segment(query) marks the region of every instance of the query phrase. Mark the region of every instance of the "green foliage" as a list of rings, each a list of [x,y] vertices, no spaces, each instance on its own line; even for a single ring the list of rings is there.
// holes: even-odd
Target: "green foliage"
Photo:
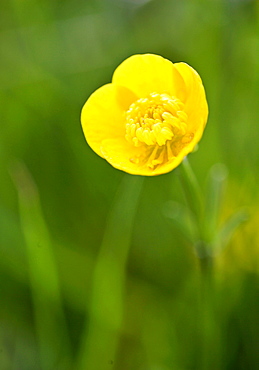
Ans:
[[[1,101],[0,170],[0,369],[7,370],[79,370],[87,363],[87,370],[115,369],[119,370],[256,369],[259,363],[258,352],[259,331],[258,314],[258,268],[259,254],[258,208],[259,128],[258,123],[259,61],[258,56],[259,34],[259,9],[257,0],[145,0],[95,0],[87,1],[13,0],[0,3],[0,95]],[[124,175],[93,153],[85,142],[80,123],[80,111],[86,99],[96,88],[109,81],[116,66],[131,54],[147,52],[157,53],[175,62],[184,61],[193,66],[202,77],[206,89],[210,112],[208,124],[198,150],[189,157],[203,192],[208,189],[206,212],[209,218],[207,234],[208,239],[218,227],[224,251],[217,257],[213,275],[201,289],[199,268],[191,244],[194,231],[184,205],[183,193],[176,173],[145,179],[139,198],[140,185],[129,177],[126,185]],[[210,169],[217,162],[226,164],[228,175],[223,204],[219,202],[224,175],[222,168],[216,167],[207,178]],[[251,216],[245,225],[240,225],[247,216],[240,208],[245,206]],[[91,356],[84,354],[91,347]],[[101,324],[107,322],[108,329]]]

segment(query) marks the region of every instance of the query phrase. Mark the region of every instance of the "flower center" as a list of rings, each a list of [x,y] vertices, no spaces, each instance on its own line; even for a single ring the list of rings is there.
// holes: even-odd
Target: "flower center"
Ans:
[[[128,141],[136,146],[140,146],[144,144],[151,146],[158,145],[160,148],[169,142],[171,143],[177,141],[185,135],[187,130],[187,115],[183,110],[184,104],[178,99],[167,94],[162,94],[152,93],[146,98],[142,98],[133,103],[126,112],[126,134],[125,136]]]
[[[150,93],[147,98],[142,98],[131,104],[129,108],[126,112],[126,132],[125,137],[130,143],[137,147],[141,146],[146,147],[143,152],[129,159],[133,163],[144,166],[146,165],[152,170],[158,166],[171,160],[178,155],[181,150],[193,140],[194,133],[187,130],[187,115],[184,111],[184,104],[178,99],[165,93],[164,94]]]

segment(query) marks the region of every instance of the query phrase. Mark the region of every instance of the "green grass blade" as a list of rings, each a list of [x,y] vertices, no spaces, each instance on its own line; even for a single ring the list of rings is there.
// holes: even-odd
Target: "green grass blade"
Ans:
[[[33,305],[36,334],[38,342],[41,367],[42,370],[47,370],[56,368],[60,368],[70,370],[71,350],[62,303],[58,275],[56,267],[55,258],[48,230],[43,217],[37,189],[26,168],[21,164],[17,164],[10,170],[18,191],[19,207],[21,224],[25,240],[28,263],[28,269]]]
[[[124,290],[126,274],[125,270],[130,244],[133,224],[143,179],[135,176],[126,175],[123,180],[116,197],[108,221],[100,251],[96,264],[93,276],[92,292],[89,316],[89,323],[83,335],[81,348],[79,354],[78,365],[78,369],[83,370],[87,369],[96,370],[110,368],[112,363],[115,361],[123,317],[123,312]]]
[[[210,171],[209,176],[207,190],[205,208],[205,213],[204,217],[207,219],[204,222],[205,231],[205,235],[206,242],[210,243],[215,238],[215,234],[218,229],[218,225],[220,208],[222,203],[222,196],[224,188],[228,173],[225,165],[219,163],[214,165],[213,165]]]
[[[195,242],[198,238],[198,232],[196,224],[191,216],[188,208],[177,202],[171,201],[169,201],[164,207],[163,212],[164,216],[173,223],[173,224],[182,234],[190,243],[194,244]]]
[[[245,209],[241,209],[235,213],[226,221],[222,227],[219,232],[216,240],[217,240],[216,244],[218,245],[219,250],[222,250],[229,242],[234,233],[241,224],[245,222],[249,219],[249,214],[247,210]]]

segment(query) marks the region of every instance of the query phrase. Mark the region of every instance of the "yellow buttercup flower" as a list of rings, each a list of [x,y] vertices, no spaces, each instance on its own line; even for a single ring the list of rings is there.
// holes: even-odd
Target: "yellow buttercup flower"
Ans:
[[[82,109],[81,120],[83,129],[87,142],[94,151],[116,168],[132,174],[150,176],[166,173],[172,170],[180,164],[185,156],[192,151],[201,138],[207,121],[208,113],[208,108],[203,84],[197,72],[191,67],[184,63],[174,63],[160,56],[151,54],[131,56],[119,65],[115,71],[111,83],[105,85],[96,90],[89,98]]]

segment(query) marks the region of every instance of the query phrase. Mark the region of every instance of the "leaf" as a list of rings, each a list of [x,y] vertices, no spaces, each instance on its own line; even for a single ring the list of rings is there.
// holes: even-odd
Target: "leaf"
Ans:
[[[245,209],[241,209],[235,213],[227,220],[219,231],[216,237],[215,241],[215,245],[216,245],[218,250],[220,251],[227,246],[234,233],[241,224],[245,222],[249,219],[249,214],[247,210]]]
[[[171,221],[172,221],[174,225],[184,236],[189,242],[194,243],[196,239],[197,241],[198,236],[198,232],[197,229],[196,224],[193,219],[192,215],[186,206],[174,201],[168,201],[164,206],[163,210],[162,211],[165,217]]]

